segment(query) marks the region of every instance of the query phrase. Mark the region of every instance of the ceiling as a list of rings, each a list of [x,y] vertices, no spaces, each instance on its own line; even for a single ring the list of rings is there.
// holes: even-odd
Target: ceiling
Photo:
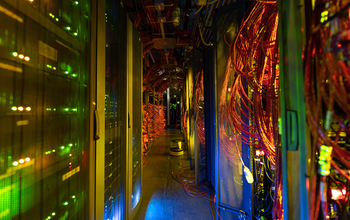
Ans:
[[[213,11],[217,8],[231,3],[231,0],[213,0],[215,1],[198,0],[123,0],[123,4],[127,9],[130,18],[140,34],[143,45],[144,67],[144,89],[150,89],[154,87],[158,93],[162,93],[168,88],[181,88],[187,71],[188,62],[192,56],[192,49],[195,47],[204,47],[211,46],[212,34],[211,28]]]

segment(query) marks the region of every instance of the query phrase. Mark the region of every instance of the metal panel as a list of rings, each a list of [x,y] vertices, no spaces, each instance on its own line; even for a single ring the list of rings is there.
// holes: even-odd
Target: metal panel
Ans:
[[[205,141],[203,133],[205,133],[205,127],[204,129],[205,121],[204,116],[205,112],[204,111],[204,107],[205,103],[204,94],[201,94],[202,89],[204,85],[202,85],[203,81],[203,69],[204,55],[204,51],[198,48],[194,48],[193,65],[193,72],[195,76],[193,85],[194,85],[193,93],[194,99],[193,97],[194,103],[194,135],[195,143],[194,141],[195,155],[195,183],[198,185],[208,180],[207,175],[207,168],[206,159],[207,155]],[[197,95],[201,95],[201,97],[197,97]]]
[[[143,123],[142,115],[142,105],[143,101],[142,96],[142,88],[143,83],[142,76],[142,64],[143,64],[141,43],[140,38],[138,31],[134,27],[133,32],[133,78],[132,82],[133,90],[133,106],[132,111],[133,117],[132,130],[133,128],[132,147],[132,165],[133,169],[132,174],[132,209],[140,202],[142,189],[142,154],[142,121]]]
[[[215,110],[216,112],[215,103],[215,89],[214,66],[214,50],[212,46],[209,50],[204,50],[204,68],[203,72],[204,76],[204,97],[205,103],[204,107],[205,117],[205,121],[208,123],[205,123],[205,140],[206,150],[207,178],[209,183],[215,188],[215,146],[215,138],[216,134],[215,129]]]
[[[219,132],[224,132],[222,129],[233,139],[235,138],[226,124],[225,120],[219,118],[219,102],[227,64],[227,61],[229,57],[229,48],[226,43],[224,37],[226,37],[226,41],[231,42],[235,36],[236,31],[243,16],[245,9],[245,1],[238,1],[224,8],[221,8],[215,12],[213,25],[214,39],[215,78],[216,86],[215,96],[216,100],[216,120],[217,124],[216,141],[217,154],[216,159],[216,189],[218,202],[218,206],[220,214],[223,219],[237,219],[244,216],[247,219],[253,219],[252,206],[252,185],[247,183],[243,175],[243,168],[237,153],[236,158],[230,158],[235,161],[228,161],[223,150],[220,146],[221,142],[221,136],[224,136]],[[250,155],[250,146],[244,144],[237,140],[236,143],[238,150],[241,151],[242,159],[246,166],[250,169],[252,157]],[[242,120],[249,120],[243,117],[242,117]],[[233,80],[229,80],[229,84]]]
[[[305,111],[304,90],[304,82],[302,58],[302,50],[301,46],[303,46],[301,29],[307,30],[302,22],[301,18],[303,18],[306,3],[297,1],[278,1],[279,23],[280,64],[280,77],[281,91],[280,95],[281,105],[282,133],[282,159],[283,191],[283,202],[285,219],[309,219],[308,197],[307,188],[307,152],[310,147],[307,143],[307,128]],[[293,131],[288,129],[287,118],[288,110],[297,114],[297,128],[298,146],[294,147],[293,151],[287,151],[292,148],[287,143],[287,134]]]
[[[127,219],[133,219],[141,203],[142,177],[142,116],[142,68],[142,53],[141,44],[137,30],[133,27],[132,23],[129,19],[127,22],[127,61],[127,97],[126,101],[128,121],[126,131],[127,129],[127,147],[126,156],[127,160],[126,167],[126,201]]]
[[[105,124],[104,128],[105,132],[105,139],[104,143],[105,151],[104,157],[105,159],[104,168],[105,172],[104,179],[104,219],[126,219],[125,193],[126,187],[125,177],[126,177],[126,142],[127,110],[126,102],[127,102],[127,77],[126,54],[127,48],[125,43],[127,38],[126,33],[126,22],[127,16],[123,8],[119,3],[108,0],[106,6],[103,16],[103,21],[106,25],[105,34],[106,32],[106,43],[100,46],[105,50],[106,57],[105,66],[105,88],[103,96],[103,103]]]

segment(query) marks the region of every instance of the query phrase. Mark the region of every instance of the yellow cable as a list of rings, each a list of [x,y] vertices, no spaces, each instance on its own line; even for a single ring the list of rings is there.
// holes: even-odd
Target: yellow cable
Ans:
[[[212,4],[218,1],[219,0],[215,0],[211,2],[207,2],[208,5]]]
[[[194,14],[195,15],[200,12],[203,7],[202,5]]]
[[[212,42],[211,44],[207,44],[204,40],[202,34],[201,29],[199,26],[198,29],[199,27],[200,37],[202,41],[205,46],[213,46]]]

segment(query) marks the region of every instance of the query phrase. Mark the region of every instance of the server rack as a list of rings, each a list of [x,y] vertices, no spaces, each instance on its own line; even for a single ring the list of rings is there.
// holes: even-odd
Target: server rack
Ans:
[[[304,75],[302,55],[306,42],[306,31],[303,34],[301,30],[306,30],[306,22],[305,13],[309,3],[303,1],[299,2],[287,1],[278,1],[279,21],[280,63],[280,80],[281,88],[280,92],[281,116],[282,150],[283,199],[285,219],[310,219],[308,195],[309,195],[309,182],[316,180],[308,179],[310,175],[307,166],[307,161],[311,161],[311,151],[310,134],[306,120],[304,85]]]
[[[127,27],[127,92],[127,103],[126,101],[128,115],[127,132],[127,147],[126,182],[127,182],[126,189],[126,207],[127,219],[133,219],[140,206],[142,198],[142,166],[143,162],[142,153],[142,123],[143,119],[142,114],[143,114],[142,107],[143,99],[142,90],[143,80],[142,76],[143,65],[141,41],[138,32],[129,19],[128,18]]]
[[[101,23],[98,23],[98,36],[97,43],[101,52],[97,53],[100,58],[96,61],[104,69],[97,72],[97,109],[100,116],[98,122],[100,128],[100,138],[97,142],[96,151],[96,192],[96,202],[96,219],[132,219],[139,207],[141,202],[142,172],[142,159],[141,155],[142,145],[142,110],[141,106],[142,100],[142,51],[138,33],[132,25],[123,6],[120,2],[106,1],[106,7],[98,11]],[[105,57],[100,54],[105,54]]]
[[[142,50],[137,31],[133,30],[131,40],[127,40],[127,16],[120,2],[104,1],[12,1],[0,1],[0,17],[1,21],[0,28],[0,74],[3,79],[0,84],[1,99],[0,104],[1,145],[0,152],[0,219],[129,219],[135,214],[140,203],[142,179],[141,136],[141,122]],[[134,46],[128,48],[126,42]],[[130,96],[134,101],[128,103]],[[126,53],[132,59],[127,59]],[[129,133],[132,137],[127,139]]]
[[[110,1],[106,1],[106,13],[104,14],[106,27],[106,36],[105,51],[106,57],[105,64],[105,78],[100,78],[105,81],[104,101],[105,117],[105,124],[104,128],[105,136],[104,145],[105,149],[104,156],[104,167],[105,171],[104,180],[104,219],[125,219],[127,215],[125,212],[126,192],[126,183],[125,179],[126,173],[126,164],[127,160],[126,156],[127,146],[126,132],[127,120],[127,109],[126,105],[127,95],[127,60],[125,55],[127,52],[127,47],[125,43],[127,40],[126,30],[127,20],[127,15],[122,6],[118,2]]]
[[[194,169],[195,163],[195,146],[194,125],[194,113],[193,92],[194,91],[193,84],[193,74],[194,76],[193,70],[193,66],[189,64],[188,71],[186,77],[186,84],[185,82],[186,89],[184,90],[186,99],[186,130],[185,140],[187,144],[187,154],[190,161],[190,165],[191,169]]]
[[[193,61],[192,63],[194,76],[193,79],[193,96],[194,126],[194,141],[195,177],[195,181],[197,185],[199,185],[204,182],[208,181],[207,172],[207,154],[205,142],[205,116],[204,107],[205,103],[204,94],[204,71],[203,67],[204,57],[204,50],[197,48],[193,48]]]
[[[224,118],[220,117],[220,105],[221,93],[225,79],[225,72],[230,49],[226,42],[231,42],[235,36],[237,30],[245,12],[245,1],[237,1],[224,8],[217,9],[213,15],[214,51],[215,94],[215,118],[210,118],[215,125],[215,135],[211,137],[215,140],[215,146],[216,150],[215,155],[215,181],[217,208],[222,219],[252,219],[254,216],[252,206],[254,199],[252,195],[253,189],[253,185],[248,183],[243,174],[243,163],[251,170],[253,167],[251,146],[236,140],[234,149],[238,151],[232,159],[228,160],[222,146],[224,140],[224,136],[228,135],[232,141],[236,139],[227,125]],[[246,122],[247,118],[241,112],[241,119]],[[233,83],[231,78],[227,82],[229,86]],[[238,155],[241,154],[242,163]]]
[[[91,167],[89,161],[91,153],[89,102],[90,79],[90,2],[84,0],[79,2],[53,1],[0,1],[0,72],[2,79],[0,85],[1,94],[0,115],[0,146],[1,167],[0,172],[0,192],[1,196],[0,213],[0,219],[56,219],[60,218],[81,219],[89,218],[90,213],[89,209],[90,187],[89,180]]]

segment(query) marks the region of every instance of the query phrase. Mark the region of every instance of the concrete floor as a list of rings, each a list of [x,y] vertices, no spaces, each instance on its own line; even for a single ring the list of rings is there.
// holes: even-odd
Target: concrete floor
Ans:
[[[170,162],[166,159],[169,157],[172,162],[174,171],[174,175],[177,175],[179,167],[178,162],[182,159],[187,159],[187,156],[174,157],[169,155],[171,140],[176,139],[182,139],[182,133],[178,130],[172,129],[168,129],[166,133],[158,138],[153,144],[150,152],[147,157],[147,164],[144,169],[142,200],[141,206],[134,220],[154,220],[152,219],[163,220],[179,219],[183,220],[187,219],[192,220],[211,220],[210,202],[202,197],[198,198],[187,195],[181,185],[172,178]]]

